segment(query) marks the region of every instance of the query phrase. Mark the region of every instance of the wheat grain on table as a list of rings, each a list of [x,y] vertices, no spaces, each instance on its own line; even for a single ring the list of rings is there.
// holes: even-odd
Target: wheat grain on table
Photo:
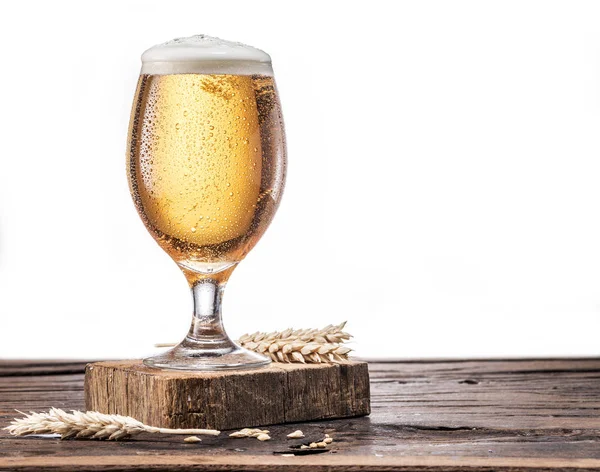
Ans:
[[[388,470],[435,471],[600,470],[600,359],[555,359],[551,360],[431,361],[394,362],[374,361],[370,362],[372,411],[369,417],[269,426],[271,440],[262,442],[253,438],[233,439],[224,434],[218,437],[203,437],[201,444],[185,443],[182,437],[143,434],[123,442],[81,441],[8,436],[5,431],[0,432],[0,471],[138,470],[207,471],[239,470],[266,471],[373,471]],[[5,427],[17,413],[13,409],[41,411],[53,406],[65,409],[83,409],[83,363],[64,362],[4,361],[0,363],[0,427]],[[274,453],[285,452],[290,442],[285,435],[297,429],[314,436],[328,433],[335,439],[328,453],[290,457]]]

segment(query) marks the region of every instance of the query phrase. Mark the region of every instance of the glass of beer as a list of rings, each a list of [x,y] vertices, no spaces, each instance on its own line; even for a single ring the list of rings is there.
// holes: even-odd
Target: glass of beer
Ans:
[[[226,335],[221,316],[221,302],[225,285],[233,270],[255,245],[271,222],[282,196],[286,171],[285,136],[280,106],[269,55],[252,47],[202,35],[170,41],[147,50],[142,56],[142,68],[135,95],[128,135],[128,177],[133,200],[144,225],[159,245],[179,266],[191,287],[194,309],[190,330],[181,343],[164,353],[143,360],[146,365],[166,369],[199,370],[243,369],[263,366],[271,362],[266,357],[239,347]]]

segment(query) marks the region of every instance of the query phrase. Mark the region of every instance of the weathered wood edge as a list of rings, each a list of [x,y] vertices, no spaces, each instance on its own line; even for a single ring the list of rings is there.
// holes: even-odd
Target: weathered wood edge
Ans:
[[[415,364],[428,366],[439,364],[454,364],[487,363],[498,364],[505,363],[526,365],[544,363],[549,367],[553,364],[564,364],[571,363],[597,361],[599,357],[556,357],[506,358],[378,358],[371,358],[353,357],[351,361],[364,362],[371,364],[404,364],[408,365]],[[12,376],[70,374],[83,373],[87,364],[97,362],[113,362],[113,359],[89,359],[85,360],[77,359],[0,359],[0,377]]]
[[[508,472],[527,470],[531,472],[555,470],[566,471],[591,471],[600,470],[600,459],[503,458],[428,456],[381,457],[365,456],[338,456],[332,455],[284,457],[272,456],[210,456],[198,455],[176,456],[139,456],[86,456],[52,457],[0,458],[0,471],[11,470],[18,471],[69,470],[88,471],[109,470],[113,471],[128,470],[147,471],[151,470],[188,471],[219,471],[230,470],[268,472],[280,471],[284,472],[305,471],[317,472],[368,471],[414,471],[463,472],[467,470],[501,471]]]
[[[169,370],[158,369],[146,366],[143,364],[141,359],[130,359],[116,360],[89,361],[85,366],[86,371],[91,366],[99,366],[113,368],[125,368],[130,369],[134,366],[137,373],[171,379],[185,378],[208,377],[216,378],[229,376],[233,375],[238,376],[248,376],[258,372],[279,371],[285,371],[294,370],[299,368],[316,370],[331,367],[338,367],[362,365],[367,364],[365,361],[353,359],[342,363],[309,363],[305,364],[295,363],[272,363],[267,366],[256,369],[228,370],[216,371],[201,371]]]
[[[86,364],[91,361],[77,360],[33,360],[29,361],[17,360],[0,360],[0,377],[27,376],[55,375],[76,374],[80,374],[84,372]]]

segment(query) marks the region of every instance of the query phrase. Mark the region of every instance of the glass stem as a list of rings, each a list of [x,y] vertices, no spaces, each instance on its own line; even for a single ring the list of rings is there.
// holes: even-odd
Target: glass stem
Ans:
[[[144,364],[150,367],[183,370],[210,371],[228,369],[244,369],[264,366],[270,364],[270,359],[261,354],[237,346],[226,334],[221,317],[221,306],[222,298],[227,279],[233,268],[226,272],[212,274],[208,277],[204,275],[186,273],[193,294],[194,310],[191,327],[186,337],[174,348],[154,356],[144,359]]]
[[[221,305],[223,293],[225,285],[212,278],[198,280],[192,287],[192,291],[194,307],[193,320],[188,334],[185,340],[208,345],[212,345],[216,349],[223,348],[233,344],[225,332],[222,320],[221,311]]]

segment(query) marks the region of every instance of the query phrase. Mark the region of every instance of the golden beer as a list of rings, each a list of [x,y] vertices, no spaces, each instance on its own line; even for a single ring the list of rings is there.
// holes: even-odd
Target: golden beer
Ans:
[[[240,261],[257,242],[270,223],[280,199],[285,175],[285,140],[279,101],[272,76],[257,75],[174,74],[170,75],[154,75],[144,74],[139,77],[129,133],[129,182],[136,207],[145,225],[161,247],[183,268],[202,273],[218,271]]]
[[[204,35],[197,35],[187,38],[178,38],[153,47],[143,53],[141,71],[135,94],[128,135],[127,168],[131,193],[137,210],[147,229],[158,243],[181,268],[191,288],[194,306],[191,326],[185,338],[171,350],[143,359],[145,364],[153,368],[194,370],[244,369],[264,366],[270,362],[269,358],[236,345],[227,335],[222,322],[221,303],[226,282],[234,269],[258,241],[272,220],[282,195],[286,169],[285,140],[281,111],[269,55],[253,47]]]

